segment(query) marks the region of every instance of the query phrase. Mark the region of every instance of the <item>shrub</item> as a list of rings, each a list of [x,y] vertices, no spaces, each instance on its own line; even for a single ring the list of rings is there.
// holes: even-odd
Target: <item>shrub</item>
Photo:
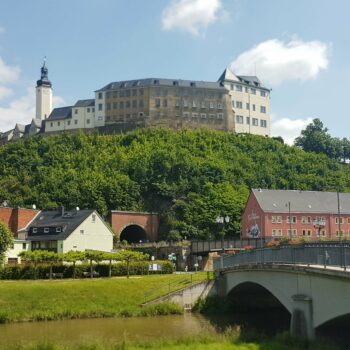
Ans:
[[[50,265],[44,264],[38,264],[37,266],[29,265],[21,265],[13,266],[7,265],[0,269],[0,280],[6,280],[33,279],[44,279],[48,278],[50,271]],[[149,264],[152,262],[146,261],[139,261],[137,262],[130,262],[129,271],[130,275],[145,275],[149,273]],[[73,265],[58,264],[53,266],[53,273],[59,273],[63,274],[63,278],[73,278],[74,269]],[[123,262],[112,264],[112,276],[127,276],[127,264]],[[156,272],[151,272],[154,273],[169,274],[173,272],[173,267],[171,262],[167,261],[155,261],[153,262],[162,266],[162,271]],[[84,277],[84,272],[90,273],[90,264],[80,264],[75,266],[75,273],[77,278],[81,278]],[[99,264],[94,266],[94,271],[98,272],[99,277],[109,277],[109,264]]]

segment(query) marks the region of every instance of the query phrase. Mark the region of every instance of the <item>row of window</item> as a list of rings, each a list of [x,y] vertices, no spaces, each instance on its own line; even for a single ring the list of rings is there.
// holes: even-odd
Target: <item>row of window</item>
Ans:
[[[243,92],[243,86],[241,85],[237,85],[231,84],[230,88],[231,88],[232,92],[234,90],[239,92]],[[254,88],[244,87],[244,92],[252,94],[253,95],[257,95],[257,89]],[[266,97],[268,94],[265,90],[258,90],[259,91],[260,91],[260,96],[262,97]]]
[[[87,113],[91,113],[89,112],[94,113],[95,112],[95,108],[93,107],[90,108],[89,106],[87,109]],[[78,111],[80,110],[76,109],[74,111],[75,114],[78,114]]]
[[[106,92],[106,98],[111,98],[111,97],[115,98],[122,97],[128,97],[132,96],[134,97],[139,96],[143,96],[144,94],[144,90],[142,89],[133,89],[131,90],[126,90],[112,91]],[[101,92],[99,93],[98,94],[98,99],[102,99],[103,97],[103,93]]]
[[[320,217],[302,216],[300,220],[301,223],[304,224],[325,223],[326,223],[326,221],[325,217],[321,216]],[[295,216],[291,216],[287,215],[286,218],[286,223],[290,223],[295,224],[297,223],[297,217]],[[278,223],[278,224],[282,223],[282,216],[271,216],[271,223]],[[345,218],[341,217],[335,217],[333,221],[337,224],[343,224]],[[347,223],[350,224],[350,217],[348,218],[347,219]]]
[[[67,122],[66,122],[68,126],[70,126],[72,121],[73,121],[75,126],[76,125],[78,124],[78,120],[76,119],[72,120],[71,122],[71,120],[67,120]],[[50,127],[53,127],[55,124],[55,122],[50,122]],[[90,119],[86,119],[86,124],[90,124]],[[61,123],[60,121],[57,121],[57,125],[56,123],[57,126],[61,126]],[[62,125],[64,125],[64,121],[63,123]],[[98,117],[101,118],[103,117]]]
[[[243,105],[242,101],[232,101],[232,107],[235,108],[239,109],[243,109]],[[253,103],[250,107],[250,103],[246,103],[246,109],[249,110],[256,111],[256,105],[254,104]],[[260,113],[266,113],[266,106],[260,106]]]
[[[144,108],[144,100],[133,100],[131,101],[123,101],[111,103],[107,103],[106,106],[106,110],[117,109],[121,109],[140,108]],[[99,110],[103,110],[102,109],[102,103],[101,105],[101,109],[100,108],[100,104],[99,106]]]
[[[224,117],[223,113],[212,114],[200,113],[194,113],[184,112],[183,115],[185,117],[199,118],[204,119],[208,118],[211,119],[223,119]]]
[[[284,234],[285,232],[286,236],[297,236],[298,234],[298,230],[294,229],[290,230],[291,229],[286,230],[278,229],[272,229],[272,236],[276,237],[285,235]],[[326,236],[328,235],[326,231],[324,230],[319,230],[321,231],[315,230],[313,231],[309,229],[302,229],[299,231],[301,235],[307,237],[312,236],[312,235],[314,231],[314,235],[319,236]],[[336,235],[337,237],[346,235],[350,235],[350,229],[348,232],[341,230],[342,231],[336,230]]]
[[[259,120],[258,118],[254,118],[246,117],[245,120],[246,124],[249,125],[250,125],[250,122],[252,126],[259,126]],[[236,123],[239,124],[244,124],[244,117],[240,115],[236,115]],[[267,128],[267,121],[263,119],[260,119],[260,127]],[[250,120],[251,119],[253,120]]]

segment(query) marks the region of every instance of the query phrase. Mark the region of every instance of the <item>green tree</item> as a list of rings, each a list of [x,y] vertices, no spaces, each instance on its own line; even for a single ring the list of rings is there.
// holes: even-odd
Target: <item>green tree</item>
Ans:
[[[2,265],[4,261],[5,255],[5,254],[10,247],[12,246],[13,242],[13,235],[9,228],[4,224],[5,223],[0,222],[0,265]]]
[[[70,251],[65,253],[64,253],[62,258],[64,262],[65,261],[71,263],[73,263],[73,277],[75,280],[76,276],[76,264],[78,261],[82,261],[85,259],[85,255],[83,252],[77,251]]]
[[[127,278],[129,278],[130,274],[130,263],[134,261],[141,261],[148,260],[149,256],[148,254],[143,254],[145,253],[134,251],[128,250],[124,250],[117,253],[117,260],[121,261],[126,263],[127,271]]]

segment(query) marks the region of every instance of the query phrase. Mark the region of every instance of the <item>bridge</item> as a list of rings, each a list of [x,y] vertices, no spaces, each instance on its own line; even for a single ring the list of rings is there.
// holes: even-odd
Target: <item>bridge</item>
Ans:
[[[334,243],[319,243],[306,244],[299,246],[282,246],[278,248],[271,248],[255,249],[230,255],[224,255],[214,261],[214,267],[217,276],[219,296],[224,297],[241,290],[244,299],[255,298],[265,293],[276,299],[290,313],[290,331],[292,335],[301,336],[310,339],[314,338],[316,328],[330,321],[350,314],[350,242]]]

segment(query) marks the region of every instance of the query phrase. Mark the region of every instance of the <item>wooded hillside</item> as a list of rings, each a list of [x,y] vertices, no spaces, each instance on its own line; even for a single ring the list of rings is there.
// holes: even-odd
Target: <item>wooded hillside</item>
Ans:
[[[238,232],[240,228],[240,217],[251,188],[350,191],[350,166],[340,164],[324,155],[306,152],[271,139],[250,135],[236,135],[205,130],[184,130],[176,132],[164,129],[144,129],[123,135],[104,136],[79,134],[50,137],[32,137],[0,148],[0,203],[7,200],[11,206],[28,206],[34,204],[41,209],[53,209],[63,205],[68,209],[78,206],[82,208],[96,208],[103,216],[107,216],[109,210],[140,210],[162,213],[161,232],[163,238],[208,238],[215,236],[216,228],[215,219],[218,214],[229,215],[232,220],[226,231],[230,235]]]

